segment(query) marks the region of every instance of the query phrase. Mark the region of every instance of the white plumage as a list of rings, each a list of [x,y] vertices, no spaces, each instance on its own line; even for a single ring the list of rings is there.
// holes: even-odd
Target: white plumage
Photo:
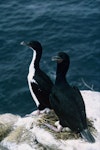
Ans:
[[[36,58],[36,53],[34,50],[33,55],[33,56],[29,69],[28,79],[28,83],[30,91],[30,92],[37,106],[38,107],[40,103],[39,102],[32,89],[31,83],[35,82],[33,83],[38,84],[34,79],[33,76],[34,78],[35,73],[34,62]]]

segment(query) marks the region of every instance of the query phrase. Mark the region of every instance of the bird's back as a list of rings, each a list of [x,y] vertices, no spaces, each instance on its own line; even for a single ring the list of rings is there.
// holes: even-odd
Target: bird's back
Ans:
[[[82,98],[76,90],[76,89],[72,87],[65,83],[63,84],[57,84],[57,86],[55,85],[50,96],[51,105],[54,105],[51,107],[53,107],[59,118],[60,119],[63,126],[68,126],[73,130],[78,130],[79,128],[81,129],[86,127],[87,126],[86,121],[85,106]]]

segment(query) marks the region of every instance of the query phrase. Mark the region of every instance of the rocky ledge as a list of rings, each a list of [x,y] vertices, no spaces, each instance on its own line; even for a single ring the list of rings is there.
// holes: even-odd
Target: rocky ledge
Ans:
[[[79,134],[74,133],[66,128],[61,132],[60,133],[56,133],[52,131],[45,126],[45,123],[48,123],[54,125],[55,121],[59,120],[58,119],[54,112],[52,111],[48,114],[42,114],[38,116],[21,117],[21,116],[10,114],[4,114],[0,115],[0,150],[67,150],[65,149],[72,150],[76,150],[80,149],[85,150],[98,150],[100,147],[100,98],[100,92],[86,91],[81,91],[82,94],[85,102],[89,129],[90,129],[96,140],[95,144],[91,144],[87,142],[82,139],[81,138]]]

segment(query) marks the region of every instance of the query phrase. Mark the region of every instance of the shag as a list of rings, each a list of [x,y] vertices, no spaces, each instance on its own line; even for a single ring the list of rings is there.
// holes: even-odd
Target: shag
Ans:
[[[85,104],[81,94],[78,88],[70,86],[66,78],[66,74],[69,68],[70,60],[69,56],[64,52],[59,52],[57,56],[52,57],[52,60],[57,62],[57,66],[56,75],[55,85],[53,86],[52,91],[50,95],[50,99],[51,105],[59,119],[59,122],[60,124],[57,130],[57,131],[61,131],[62,127],[68,127],[73,131],[80,133],[81,137],[88,141],[88,142],[92,143],[96,142],[95,141],[94,137],[93,137],[88,129],[87,121],[86,116]],[[49,127],[48,124],[47,126]]]
[[[21,41],[21,45],[25,45],[32,49],[33,51],[33,57],[29,68],[28,81],[29,88],[32,96],[35,102],[38,109],[34,112],[30,114],[40,114],[40,111],[48,110],[47,108],[51,109],[51,105],[49,99],[49,97],[53,84],[51,80],[48,75],[45,74],[40,68],[40,67],[39,63],[41,58],[42,52],[42,47],[40,43],[41,42],[36,41],[32,41],[28,42],[29,43],[23,41],[22,43]]]

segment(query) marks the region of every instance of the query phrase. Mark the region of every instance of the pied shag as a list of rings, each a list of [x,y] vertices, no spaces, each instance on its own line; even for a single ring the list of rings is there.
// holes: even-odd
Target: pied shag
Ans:
[[[36,104],[37,108],[38,108],[36,112],[30,113],[33,114],[38,114],[41,112],[39,111],[47,110],[49,110],[45,108],[47,108],[51,109],[51,106],[49,101],[49,97],[53,84],[51,80],[48,75],[41,70],[40,67],[39,63],[41,58],[42,52],[42,47],[40,43],[41,42],[36,41],[32,41],[28,42],[29,43],[23,41],[22,43],[21,41],[21,45],[25,45],[32,49],[33,51],[33,57],[31,63],[29,67],[28,82],[29,88],[32,96]]]

